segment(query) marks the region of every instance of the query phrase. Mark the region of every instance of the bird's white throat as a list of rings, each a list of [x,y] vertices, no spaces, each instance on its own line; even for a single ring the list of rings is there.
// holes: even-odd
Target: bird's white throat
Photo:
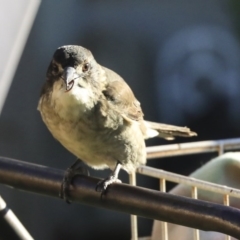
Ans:
[[[89,111],[94,107],[94,94],[91,89],[92,88],[85,88],[78,86],[76,82],[75,82],[73,87],[70,91],[66,92],[65,84],[61,81],[60,80],[55,82],[53,86],[53,90],[51,98],[51,103],[56,113],[62,118],[66,120],[71,119],[79,119],[79,117]]]

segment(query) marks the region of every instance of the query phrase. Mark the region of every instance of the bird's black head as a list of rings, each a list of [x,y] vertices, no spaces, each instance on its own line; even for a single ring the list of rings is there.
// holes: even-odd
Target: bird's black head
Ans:
[[[93,64],[94,60],[93,56],[90,51],[80,46],[72,45],[66,45],[68,46],[63,46],[58,48],[55,52],[53,56],[53,58],[48,68],[47,73],[47,80],[52,80],[58,78],[63,74],[63,70],[68,67],[72,67],[76,69],[80,66],[82,67],[82,71],[85,72],[89,71],[92,63]]]
[[[80,78],[90,81],[96,81],[97,79],[96,75],[99,71],[99,67],[92,54],[89,50],[84,48],[80,46],[72,45],[63,46],[58,48],[55,52],[48,68],[47,73],[47,82],[44,87],[43,92],[47,89],[51,89],[55,81],[64,80],[66,87],[66,91],[70,91],[74,85],[75,79]]]
[[[81,64],[85,62],[87,63],[93,59],[93,57],[90,51],[80,46],[73,45],[69,45],[67,46],[63,46],[58,48],[55,52],[53,56],[53,60],[57,63],[61,64],[61,65],[63,69],[68,66],[72,67],[76,67]]]

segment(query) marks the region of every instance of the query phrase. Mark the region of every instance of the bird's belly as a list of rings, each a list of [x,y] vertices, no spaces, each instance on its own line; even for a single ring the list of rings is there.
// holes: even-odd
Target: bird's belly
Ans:
[[[117,162],[120,162],[125,170],[129,172],[134,170],[137,166],[146,162],[145,143],[141,132],[137,124],[130,125],[126,128],[113,130],[108,128],[98,128],[95,126],[90,125],[83,121],[79,121],[76,123],[60,119],[55,114],[47,115],[42,112],[42,116],[45,123],[52,134],[64,147],[88,165],[96,169],[103,169],[108,167],[112,169],[114,168]]]
[[[103,140],[101,136],[103,134],[88,129],[88,126],[79,126],[80,124],[75,125],[77,126],[72,126],[72,124],[64,123],[65,124],[60,124],[56,127],[57,126],[47,126],[55,138],[67,149],[76,156],[83,161],[88,165],[96,169],[103,169],[109,167],[113,167],[116,162],[109,154],[109,149],[114,146],[109,146],[113,144],[109,141],[105,141],[108,139]]]

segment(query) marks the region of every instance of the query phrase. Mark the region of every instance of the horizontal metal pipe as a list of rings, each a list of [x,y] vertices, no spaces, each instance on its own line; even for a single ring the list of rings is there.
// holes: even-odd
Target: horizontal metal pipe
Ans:
[[[219,152],[219,150],[233,150],[240,149],[240,138],[235,138],[233,139],[220,140],[210,141],[202,141],[189,143],[171,144],[166,145],[158,146],[147,147],[147,158],[150,159],[166,157],[170,157],[180,155],[195,154],[200,153]]]
[[[177,183],[180,183],[192,186],[194,186],[200,189],[206,190],[217,193],[223,194],[227,194],[234,197],[240,198],[240,190],[238,189],[225,186],[197,179],[192,177],[188,177],[178,174],[159,169],[154,168],[146,166],[140,166],[136,171],[141,174],[161,179],[165,179],[165,180]]]
[[[240,240],[240,210],[222,205],[184,197],[138,187],[134,187],[126,184],[113,184],[109,186],[105,194],[102,195],[94,190],[99,179],[85,176],[77,176],[74,180],[70,188],[69,195],[71,200],[77,202],[98,207],[119,211],[140,216],[159,220],[199,229],[207,231],[217,231],[234,237]],[[64,172],[60,170],[19,161],[0,157],[0,183],[8,185],[15,188],[54,197],[58,197],[62,179]]]

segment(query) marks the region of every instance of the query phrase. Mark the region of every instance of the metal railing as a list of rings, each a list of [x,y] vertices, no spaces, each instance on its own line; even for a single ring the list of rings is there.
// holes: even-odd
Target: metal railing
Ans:
[[[228,207],[220,204],[188,198],[145,188],[121,183],[112,184],[103,194],[96,191],[96,186],[100,179],[84,175],[79,175],[74,178],[72,183],[69,188],[69,198],[71,201],[112,210],[119,211],[125,213],[180,225],[192,228],[198,228],[205,231],[211,231],[220,232],[234,237],[240,240],[240,210],[236,208]],[[61,188],[62,182],[65,171],[22,161],[0,157],[0,183],[21,190],[45,195],[51,197],[59,198],[59,192]],[[236,193],[238,190],[232,189],[230,190]],[[134,184],[134,177],[130,181]],[[191,211],[194,207],[195,211]]]
[[[130,175],[130,184],[136,186],[136,173],[138,173],[160,179],[160,191],[166,192],[166,181],[183,184],[191,186],[192,190],[192,194],[191,195],[193,199],[198,199],[198,189],[206,190],[210,192],[219,193],[223,195],[223,205],[229,206],[229,196],[240,198],[240,190],[225,186],[197,179],[176,174],[162,170],[146,166],[141,166],[135,171],[137,172]],[[234,138],[236,139],[231,139],[211,141],[203,141],[190,143],[172,144],[160,146],[147,147],[147,155],[148,159],[151,159],[168,157],[184,155],[206,153],[210,153],[215,152],[219,155],[223,154],[227,150],[235,150],[240,149],[240,138]],[[131,214],[131,220],[132,240],[138,240],[137,216]],[[161,229],[162,235],[160,239],[163,240],[168,240],[168,222],[161,222]],[[193,240],[200,240],[199,233],[199,229],[193,229]],[[231,240],[230,236],[226,236],[225,240]],[[151,239],[149,238],[140,238],[143,239]]]
[[[240,239],[240,210],[229,206],[229,196],[240,198],[240,190],[192,178],[145,166],[141,166],[136,172],[160,179],[160,190],[163,192],[125,184],[112,184],[104,194],[102,194],[96,191],[96,185],[100,179],[82,175],[76,176],[69,188],[69,199],[75,202],[122,212],[132,214],[131,219],[132,239],[138,239],[137,220],[136,215],[143,217],[162,221],[162,225],[163,233],[162,240],[168,240],[168,223],[176,224],[191,228],[197,228],[204,231],[213,231],[222,233]],[[61,188],[64,171],[8,158],[0,157],[0,183],[6,185],[22,190],[45,195],[52,197],[59,198],[59,192]],[[168,156],[182,154],[181,150],[186,154],[213,152],[217,152],[221,155],[225,150],[240,149],[240,139],[230,139],[228,140],[175,144],[158,147],[151,147],[147,148],[148,155],[152,158],[165,157],[164,150]],[[182,196],[166,193],[166,181],[171,181],[191,186],[192,192],[192,198],[187,198]],[[216,192],[223,195],[223,204],[219,204],[198,199],[198,189],[204,189],[211,192]],[[131,185],[136,185],[136,174],[131,174],[130,179]],[[196,229],[193,233],[193,239],[199,239],[199,231]],[[225,239],[231,239],[227,235]],[[195,211],[191,211],[194,207]]]

